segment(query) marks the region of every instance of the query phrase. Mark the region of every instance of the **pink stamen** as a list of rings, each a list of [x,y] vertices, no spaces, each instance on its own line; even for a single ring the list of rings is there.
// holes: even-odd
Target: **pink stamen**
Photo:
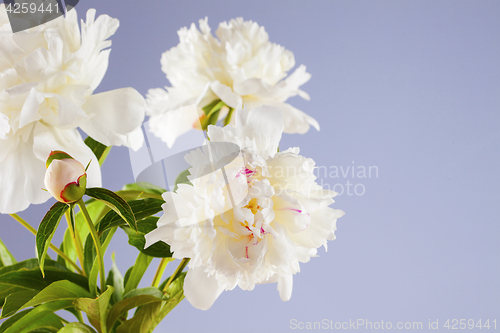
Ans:
[[[240,177],[239,176],[244,174],[247,178],[252,176],[257,173],[257,172],[247,168],[245,168],[241,170],[236,176],[236,177]]]

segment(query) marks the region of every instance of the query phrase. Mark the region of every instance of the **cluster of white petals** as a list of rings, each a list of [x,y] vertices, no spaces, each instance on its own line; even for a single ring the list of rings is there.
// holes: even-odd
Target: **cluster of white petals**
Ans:
[[[145,115],[146,102],[135,89],[126,88],[93,94],[103,78],[107,69],[111,42],[107,40],[119,27],[119,21],[106,15],[95,18],[95,9],[88,10],[85,22],[81,21],[81,32],[75,10],[70,10],[67,14],[42,25],[14,34],[11,29],[4,3],[0,5],[0,213],[12,213],[26,209],[30,203],[43,203],[49,198],[50,194],[42,190],[45,170],[45,162],[51,150],[63,150],[85,164],[92,160],[88,173],[88,186],[101,186],[101,177],[99,165],[93,152],[84,144],[78,128],[105,145],[125,145],[137,150],[143,145],[143,136],[140,127]]]
[[[180,184],[176,193],[166,192],[163,196],[166,202],[163,207],[164,215],[158,220],[158,228],[146,235],[147,246],[161,240],[169,244],[176,258],[191,258],[184,286],[185,295],[192,305],[200,309],[209,309],[223,290],[231,290],[238,286],[245,290],[251,290],[258,284],[277,282],[281,299],[288,300],[291,296],[293,275],[300,270],[299,263],[307,263],[321,245],[326,247],[327,241],[335,239],[336,221],[344,212],[329,207],[336,193],[323,188],[315,182],[314,161],[299,155],[298,147],[277,152],[283,129],[283,112],[275,107],[261,106],[252,110],[236,110],[235,124],[224,127],[208,126],[210,145],[220,142],[232,143],[241,147],[239,156],[223,168],[204,176],[200,175],[206,162],[206,151],[199,149],[188,154],[185,159],[192,165],[190,169],[192,185]]]
[[[147,93],[148,113],[151,117],[151,123],[155,125],[152,130],[157,136],[167,141],[163,136],[165,132],[174,133],[177,138],[193,126],[192,119],[186,116],[187,126],[182,126],[171,120],[182,118],[176,113],[183,113],[178,109],[195,104],[201,117],[203,113],[201,108],[216,100],[222,100],[228,107],[237,108],[242,102],[249,110],[264,104],[274,106],[283,111],[285,133],[306,133],[311,125],[319,130],[319,125],[312,117],[286,103],[287,99],[296,95],[309,99],[307,94],[299,87],[310,79],[310,74],[306,72],[305,66],[301,65],[288,77],[288,72],[296,65],[293,53],[281,46],[271,42],[265,29],[254,22],[239,18],[220,24],[215,34],[217,38],[212,35],[206,19],[199,21],[199,31],[193,23],[190,28],[183,28],[179,32],[180,43],[163,54],[161,61],[162,68],[171,84],[171,87],[152,89]],[[224,117],[225,113],[221,111],[220,118]]]

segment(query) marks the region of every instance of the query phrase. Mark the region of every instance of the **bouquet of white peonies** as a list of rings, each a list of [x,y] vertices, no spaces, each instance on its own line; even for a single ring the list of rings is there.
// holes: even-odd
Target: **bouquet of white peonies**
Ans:
[[[239,18],[220,24],[214,36],[206,19],[179,31],[180,43],[163,54],[161,64],[171,87],[151,89],[145,99],[132,87],[94,94],[108,67],[110,39],[120,25],[117,20],[90,10],[79,27],[75,9],[51,21],[23,32],[12,33],[5,5],[0,4],[0,213],[8,214],[36,236],[36,258],[18,262],[0,240],[0,282],[1,332],[58,332],[141,333],[151,332],[171,310],[185,298],[196,308],[208,310],[222,292],[237,287],[251,291],[256,284],[276,283],[281,300],[288,301],[292,293],[293,275],[300,271],[300,263],[308,262],[327,241],[335,239],[336,222],[345,212],[330,207],[336,194],[315,183],[314,160],[299,155],[299,148],[279,149],[282,133],[306,133],[311,126],[320,129],[315,119],[285,102],[292,96],[310,97],[299,87],[311,78],[303,64],[288,76],[295,65],[293,53],[270,41],[265,29],[256,23]],[[139,181],[114,192],[101,187],[101,168],[112,146],[126,145],[133,151],[144,149],[144,115],[150,116],[147,130],[162,141],[165,149],[174,149],[187,165],[172,184],[163,186]],[[107,271],[103,262],[113,236],[120,229],[128,235],[129,243],[140,251],[135,263],[123,274],[114,263]],[[41,221],[37,230],[16,214],[32,204],[43,203],[52,197],[57,200]],[[150,287],[139,288],[143,275],[154,258],[162,258]],[[175,148],[192,132],[203,133],[196,147],[187,150]],[[67,224],[63,240],[59,246],[51,243],[63,217]],[[162,278],[167,265],[177,259],[181,260],[171,277]],[[60,317],[60,309],[74,315],[74,323]],[[145,166],[141,174],[148,173],[152,166]],[[168,159],[163,159],[163,167],[169,168]]]

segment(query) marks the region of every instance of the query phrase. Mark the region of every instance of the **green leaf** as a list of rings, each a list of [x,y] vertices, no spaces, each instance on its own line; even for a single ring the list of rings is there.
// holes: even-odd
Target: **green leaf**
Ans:
[[[53,313],[48,313],[37,320],[27,327],[23,332],[36,333],[55,333],[59,331],[59,329],[63,327],[63,320],[57,315]]]
[[[161,311],[160,317],[160,321],[176,306],[184,299],[183,287],[185,278],[187,273],[185,272],[179,275],[169,286],[166,291],[166,293],[169,297],[169,299],[163,307]]]
[[[145,235],[153,230],[157,228],[158,217],[151,216],[141,220],[137,221],[138,229],[138,234],[130,229],[131,228],[125,227],[122,228],[127,234],[129,238],[129,244],[135,247],[143,253],[152,257],[161,258],[168,258],[172,256],[169,245],[163,242],[157,242],[145,249],[146,240],[145,239]]]
[[[137,229],[136,220],[132,211],[132,210],[126,201],[119,196],[113,192],[109,190],[101,188],[88,188],[86,194],[91,197],[98,200],[102,201],[118,214],[132,229]]]
[[[12,317],[3,322],[0,326],[0,333],[2,333],[4,332],[16,322],[28,313],[31,309],[27,310],[25,310],[16,314]]]
[[[72,306],[73,302],[72,300],[61,300],[40,305],[32,309],[21,312],[12,317],[3,324],[0,328],[0,333],[10,333],[29,332],[42,327],[51,327],[57,323],[53,320],[59,317],[55,318],[53,312]],[[60,327],[54,327],[56,332],[63,326],[61,322]],[[7,328],[3,329],[5,324]]]
[[[89,136],[84,140],[85,144],[89,147],[97,158],[100,165],[102,166],[103,163],[109,153],[111,146],[106,146],[99,142]]]
[[[113,304],[122,300],[123,298],[124,286],[124,282],[123,277],[116,264],[115,259],[115,254],[114,251],[111,257],[112,259],[112,267],[108,275],[108,277],[106,281],[106,285],[110,285],[114,287],[115,289],[111,304]]]
[[[0,293],[2,293],[4,289],[13,288],[20,288],[37,290],[41,290],[45,288],[55,281],[63,280],[67,280],[72,282],[87,290],[88,286],[87,278],[81,275],[65,270],[61,270],[51,267],[46,267],[45,272],[45,277],[43,277],[38,267],[36,269],[28,270],[23,269],[6,273],[0,276]]]
[[[62,257],[59,255],[57,257],[57,262],[61,265],[65,266],[66,264],[66,260]],[[59,248],[60,251],[64,253],[64,242],[62,242]],[[71,265],[68,265],[68,267],[73,268]]]
[[[93,200],[86,202],[87,211],[94,222],[96,223],[110,210],[103,202],[91,199]],[[73,238],[70,231],[67,228],[63,239],[65,254],[72,260],[76,262],[77,258],[77,254],[74,243]],[[82,212],[78,212],[75,216],[75,225],[76,229],[75,231],[79,236],[83,243],[89,234],[88,226],[85,220]],[[68,269],[72,269],[71,265],[67,264]]]
[[[124,294],[128,293],[134,289],[136,289],[143,276],[147,269],[153,258],[140,252],[133,267],[127,280],[125,285]]]
[[[7,266],[0,269],[0,276],[10,272],[17,271],[22,269],[29,270],[36,269],[34,268],[39,269],[39,264],[38,259],[30,259],[23,261],[10,266]],[[65,271],[69,271],[66,267],[65,265],[62,265],[55,261],[46,259],[45,263],[45,267],[50,267]]]
[[[160,302],[166,299],[161,291],[154,287],[149,287],[147,288],[137,289],[130,292],[125,297],[122,301],[116,303],[110,310],[108,316],[107,323],[108,331],[114,326],[116,321],[124,314],[130,310],[137,307],[147,304],[155,302]]]
[[[156,319],[161,310],[162,302],[153,302],[142,306],[136,311],[134,315],[131,319],[124,322],[117,328],[116,333],[150,333],[157,326]]]
[[[189,169],[185,169],[187,170],[182,171],[176,179],[175,181],[174,192],[177,191],[178,185],[179,184],[187,184],[192,186],[192,184],[188,178],[190,175]]]
[[[9,251],[5,245],[0,238],[0,268],[5,266],[9,266],[14,264],[17,262],[14,257]]]
[[[149,198],[143,199],[128,201],[128,202],[137,221],[156,214],[162,210],[162,206],[165,202],[164,200]],[[110,211],[104,216],[97,227],[98,234],[100,234],[109,228],[124,225],[123,220],[115,211]]]
[[[36,333],[56,333],[63,327],[63,320],[59,316],[54,313],[48,313],[26,328],[23,332]]]
[[[77,322],[73,322],[68,324],[59,330],[57,333],[95,333],[96,331],[90,327],[82,323]]]
[[[97,286],[97,277],[99,273],[99,262],[100,261],[96,260],[97,254],[93,240],[90,234],[89,234],[85,243],[84,256],[84,268],[89,279],[89,288],[91,291],[95,291]],[[116,231],[116,228],[112,228],[105,231],[100,237],[101,248],[103,256],[113,236]]]
[[[30,290],[25,290],[13,293],[6,297],[4,306],[2,308],[0,319],[3,319],[13,315],[17,312],[39,292],[35,290],[29,289]]]
[[[73,300],[80,297],[90,297],[90,293],[81,287],[73,283],[66,280],[60,280],[62,281],[57,281],[51,284],[39,292],[35,290],[28,290],[9,295],[6,299],[5,305],[2,311],[2,318],[10,316],[20,310],[29,307],[33,307],[45,303],[62,300]]]
[[[175,281],[173,281],[167,290],[168,300],[161,302],[155,302],[143,305],[139,308],[131,319],[124,322],[117,328],[116,333],[150,333],[172,309],[180,303],[184,299],[183,288],[183,284],[186,273],[182,273]]]
[[[145,182],[136,182],[138,183],[127,184],[123,187],[122,191],[135,191],[148,193],[162,195],[166,190],[156,185]]]
[[[124,287],[127,284],[128,280],[129,279],[134,267],[135,266],[131,266],[126,272],[124,276]]]
[[[88,298],[80,298],[75,300],[74,304],[77,309],[86,313],[88,317],[90,323],[96,328],[99,333],[103,333],[107,332],[105,325],[106,322],[107,310],[110,300],[110,299],[114,292],[114,288],[112,286],[108,286],[108,289],[96,299]],[[104,326],[100,325],[104,323]]]
[[[37,305],[58,300],[73,300],[77,298],[86,297],[91,297],[90,293],[82,287],[71,282],[66,280],[61,280],[52,283],[41,291],[31,300],[23,306],[26,307],[37,306]]]
[[[40,269],[43,276],[44,272],[44,267],[45,257],[51,241],[57,227],[60,221],[62,216],[68,208],[68,205],[60,202],[55,203],[44,217],[41,222],[37,232],[36,239],[36,243],[38,259],[40,264]]]

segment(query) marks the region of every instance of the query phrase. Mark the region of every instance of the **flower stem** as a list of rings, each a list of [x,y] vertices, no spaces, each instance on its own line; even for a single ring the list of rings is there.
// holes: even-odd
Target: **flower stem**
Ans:
[[[81,198],[77,203],[81,210],[84,216],[89,228],[96,250],[97,258],[98,256],[100,271],[101,289],[104,293],[105,287],[105,273],[103,255],[100,241],[100,237],[98,235],[94,225],[84,203]]]
[[[158,287],[159,285],[164,272],[167,266],[170,261],[175,260],[172,258],[162,258],[160,263],[156,271],[152,284],[153,287]]]
[[[233,108],[230,108],[228,114],[225,119],[224,122],[224,126],[228,125],[230,123],[234,110]]]
[[[190,258],[183,258],[181,262],[174,273],[170,278],[165,286],[163,290],[165,292],[168,288],[171,283],[177,278],[189,262],[190,260]]]
[[[82,275],[84,275],[84,273],[76,263],[72,260],[63,252],[61,250],[51,243],[50,242],[49,247],[67,262],[72,266],[73,266],[78,273]],[[35,235],[36,237],[37,232],[34,228],[18,215],[16,214],[10,214],[11,218],[12,217],[29,231]]]
[[[72,205],[69,210],[67,210],[65,214],[68,225],[68,228],[72,237],[76,252],[81,266],[83,271],[84,258],[82,244],[81,241],[80,236],[77,230],[76,223],[73,223],[72,218],[72,212],[69,211],[73,209]]]

